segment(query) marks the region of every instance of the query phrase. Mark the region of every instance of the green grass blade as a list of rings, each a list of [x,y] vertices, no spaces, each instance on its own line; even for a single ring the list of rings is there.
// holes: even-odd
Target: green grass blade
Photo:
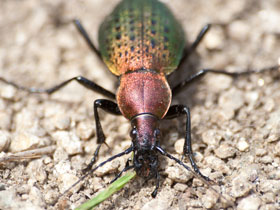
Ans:
[[[126,184],[137,175],[135,171],[129,171],[123,176],[118,179],[108,187],[108,188],[101,192],[97,195],[95,197],[79,206],[80,207],[75,208],[75,210],[86,210],[94,208],[94,207],[108,198],[113,194],[123,188],[125,184]]]

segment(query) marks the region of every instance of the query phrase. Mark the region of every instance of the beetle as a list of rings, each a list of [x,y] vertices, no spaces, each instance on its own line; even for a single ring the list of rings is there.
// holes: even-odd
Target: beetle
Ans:
[[[1,81],[32,93],[43,93],[52,94],[73,81],[77,82],[85,87],[101,94],[112,100],[99,99],[94,102],[94,114],[96,125],[97,140],[98,146],[90,163],[87,168],[91,172],[118,157],[134,152],[133,164],[125,167],[117,176],[129,169],[135,169],[138,175],[145,178],[156,178],[156,187],[151,195],[155,197],[159,188],[158,153],[174,160],[185,168],[189,169],[183,162],[166,152],[160,145],[161,136],[159,127],[160,119],[171,119],[184,116],[186,121],[184,153],[189,159],[194,171],[206,181],[211,180],[201,173],[194,160],[191,141],[191,124],[190,110],[187,106],[180,104],[171,106],[172,97],[176,95],[190,85],[208,73],[222,74],[234,77],[247,74],[256,73],[256,71],[250,71],[238,73],[212,69],[203,69],[173,87],[168,86],[167,76],[178,69],[182,68],[183,64],[189,56],[197,47],[210,28],[210,23],[204,26],[190,47],[185,47],[185,36],[182,28],[169,9],[162,3],[156,0],[124,0],[119,3],[111,14],[102,23],[99,30],[99,50],[95,46],[79,20],[74,21],[77,28],[90,47],[105,64],[111,72],[119,78],[120,84],[116,94],[109,91],[92,81],[82,76],[74,77],[48,89],[35,89],[26,88],[0,77]],[[132,128],[131,133],[132,143],[130,147],[124,151],[111,157],[91,170],[98,156],[101,145],[105,143],[105,136],[100,122],[98,112],[99,108],[115,115],[122,115],[130,121]],[[278,69],[277,67],[267,68],[262,70]]]

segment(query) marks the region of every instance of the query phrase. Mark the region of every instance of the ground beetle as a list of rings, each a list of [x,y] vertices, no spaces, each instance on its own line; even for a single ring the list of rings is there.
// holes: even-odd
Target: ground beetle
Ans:
[[[87,168],[90,172],[88,174],[112,160],[134,151],[134,156],[132,165],[127,164],[125,168],[118,174],[117,179],[124,171],[134,168],[138,175],[145,178],[156,178],[156,187],[152,194],[155,198],[159,187],[158,154],[164,155],[190,170],[183,162],[166,152],[160,145],[160,139],[159,120],[164,119],[172,119],[184,115],[186,119],[184,154],[188,157],[195,172],[206,181],[211,180],[202,174],[195,163],[192,150],[190,111],[186,105],[176,105],[170,106],[172,97],[208,72],[232,76],[236,76],[268,70],[278,69],[278,66],[257,71],[251,71],[235,73],[211,69],[203,69],[171,88],[168,83],[166,77],[175,70],[180,68],[189,55],[193,52],[210,28],[210,23],[204,26],[191,46],[185,47],[185,36],[182,28],[170,11],[165,5],[157,0],[122,0],[100,26],[99,33],[99,50],[95,47],[79,20],[74,21],[77,28],[90,47],[105,64],[112,73],[119,77],[120,84],[116,94],[111,92],[82,76],[75,77],[49,89],[43,89],[25,88],[0,77],[1,81],[32,93],[43,93],[52,94],[74,80],[80,84],[109,98],[118,102],[116,103],[106,99],[99,99],[94,102],[94,114],[96,125],[97,140],[98,146],[90,163]],[[98,112],[100,108],[114,115],[122,115],[131,121],[132,128],[131,133],[132,143],[129,148],[103,162],[93,169],[91,169],[97,158],[101,145],[106,141],[99,118]]]

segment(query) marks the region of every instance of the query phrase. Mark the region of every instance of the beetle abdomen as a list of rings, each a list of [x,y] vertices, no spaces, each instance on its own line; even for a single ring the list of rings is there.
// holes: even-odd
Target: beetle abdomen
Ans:
[[[183,30],[168,8],[163,4],[155,0],[123,0],[105,20],[100,27],[99,34],[99,48],[104,61],[112,73],[119,75],[123,74],[128,71],[132,71],[142,69],[152,69],[160,73],[168,74],[173,71],[177,67],[182,56],[183,50],[185,43]]]

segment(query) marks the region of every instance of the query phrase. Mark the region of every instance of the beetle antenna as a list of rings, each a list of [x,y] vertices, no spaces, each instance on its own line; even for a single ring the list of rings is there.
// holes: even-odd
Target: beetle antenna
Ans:
[[[134,146],[132,146],[130,147],[124,151],[113,156],[102,162],[94,168],[92,169],[83,176],[77,181],[73,184],[65,191],[57,197],[57,198],[52,204],[53,206],[58,202],[60,198],[64,196],[73,188],[87,177],[97,170],[97,169],[101,167],[107,163],[110,162],[115,159],[124,155],[128,154],[133,151]]]
[[[205,180],[197,174],[189,167],[180,160],[168,153],[163,149],[159,146],[156,146],[156,150],[162,154],[163,155],[173,160],[178,163],[178,164],[182,166],[189,171],[194,175],[194,177],[198,178],[200,180],[210,188],[208,189],[210,189],[221,198],[226,201],[233,207],[235,207],[235,204],[231,201],[229,200],[215,189],[210,185],[213,184],[217,184],[213,181],[210,181],[213,183],[210,183]]]

